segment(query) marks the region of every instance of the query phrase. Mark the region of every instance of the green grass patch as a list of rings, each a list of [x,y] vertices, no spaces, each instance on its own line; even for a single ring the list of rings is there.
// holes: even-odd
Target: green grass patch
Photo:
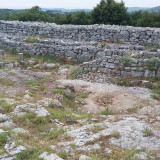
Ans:
[[[43,159],[39,158],[39,156],[41,153],[41,151],[37,148],[31,148],[29,149],[28,149],[24,151],[22,151],[16,154],[15,157],[17,157],[13,160],[41,160]]]
[[[40,86],[40,82],[32,80],[29,80],[24,83],[26,86],[33,86],[31,87],[36,86]]]
[[[79,97],[84,99],[87,98],[88,98],[88,93],[82,92],[84,93],[79,93]]]
[[[69,152],[62,151],[58,153],[58,156],[66,160],[70,160],[69,157],[70,156]]]
[[[100,112],[101,115],[113,115],[113,112],[106,109],[106,110]]]
[[[3,100],[0,100],[0,113],[4,113],[4,114],[12,112],[12,111],[14,107],[14,105],[13,104],[9,104]]]
[[[66,131],[62,128],[55,128],[54,130],[49,132],[47,135],[47,139],[49,140],[53,140],[57,139],[62,136],[65,132]]]
[[[29,112],[26,113],[22,116],[15,116],[14,115],[13,120],[20,128],[25,126],[27,129],[28,130],[32,129],[35,133],[35,129],[40,135],[42,130],[42,132],[46,132],[46,128],[51,124],[51,122],[49,118],[50,117],[46,117],[36,116],[34,112],[27,111]]]
[[[64,93],[64,89],[60,88],[56,88],[52,90],[53,93],[58,94],[63,94]]]
[[[106,127],[95,125],[93,127],[86,129],[87,132],[91,132],[96,133],[105,129],[106,129]]]

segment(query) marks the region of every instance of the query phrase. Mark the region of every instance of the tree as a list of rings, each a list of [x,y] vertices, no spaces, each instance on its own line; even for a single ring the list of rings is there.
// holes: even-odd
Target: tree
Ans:
[[[72,19],[72,24],[84,25],[89,24],[91,23],[89,15],[90,14],[83,11],[79,11],[74,13],[73,13],[71,17]]]
[[[103,24],[101,23],[106,24],[110,24],[125,25],[127,24],[129,20],[129,16],[127,12],[127,8],[126,8],[124,3],[122,0],[120,3],[115,1],[116,0],[101,0],[101,2],[93,9],[92,14],[93,21],[94,23]]]
[[[37,6],[35,6],[30,9],[25,10],[17,13],[13,14],[12,19],[16,20],[25,21],[41,21],[48,22],[52,22],[52,20],[51,16],[50,16],[45,12],[41,11],[41,9]]]

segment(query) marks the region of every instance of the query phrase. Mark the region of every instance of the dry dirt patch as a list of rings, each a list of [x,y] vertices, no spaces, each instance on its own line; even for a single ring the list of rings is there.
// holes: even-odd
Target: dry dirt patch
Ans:
[[[85,90],[88,92],[90,92],[89,96],[85,100],[86,104],[85,105],[84,104],[82,109],[89,112],[96,113],[101,111],[105,109],[106,107],[106,102],[108,107],[108,108],[114,112],[121,112],[125,111],[130,108],[134,108],[136,106],[146,106],[150,104],[155,104],[158,102],[157,101],[152,99],[150,95],[150,91],[149,90],[145,88],[135,87],[128,87],[118,86],[111,84],[106,84],[92,83],[81,80],[59,80],[62,84],[66,84],[69,83],[73,84],[76,90]]]

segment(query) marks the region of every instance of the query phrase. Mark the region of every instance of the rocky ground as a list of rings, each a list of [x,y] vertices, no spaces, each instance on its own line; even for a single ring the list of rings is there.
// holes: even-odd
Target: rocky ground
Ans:
[[[160,102],[151,97],[151,91],[143,86],[149,82],[145,80],[141,80],[141,85],[136,85],[136,80],[132,86],[121,86],[111,83],[114,81],[108,81],[108,77],[99,73],[87,73],[79,75],[77,79],[71,80],[69,74],[72,68],[67,62],[63,63],[47,63],[40,59],[28,58],[23,59],[22,55],[13,55],[8,51],[0,58],[1,64],[9,60],[8,65],[0,68],[0,159],[5,160],[93,160],[156,160],[160,159]]]

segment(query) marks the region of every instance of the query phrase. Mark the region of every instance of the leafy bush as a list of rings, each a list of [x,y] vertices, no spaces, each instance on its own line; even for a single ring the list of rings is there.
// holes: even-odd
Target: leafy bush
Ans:
[[[129,56],[123,56],[120,60],[121,64],[126,67],[131,65],[133,61],[133,58]]]
[[[158,57],[154,57],[150,59],[146,64],[147,69],[153,71],[153,70],[158,71],[160,68],[160,58]]]
[[[0,147],[3,147],[7,141],[7,133],[1,133],[0,136]]]

